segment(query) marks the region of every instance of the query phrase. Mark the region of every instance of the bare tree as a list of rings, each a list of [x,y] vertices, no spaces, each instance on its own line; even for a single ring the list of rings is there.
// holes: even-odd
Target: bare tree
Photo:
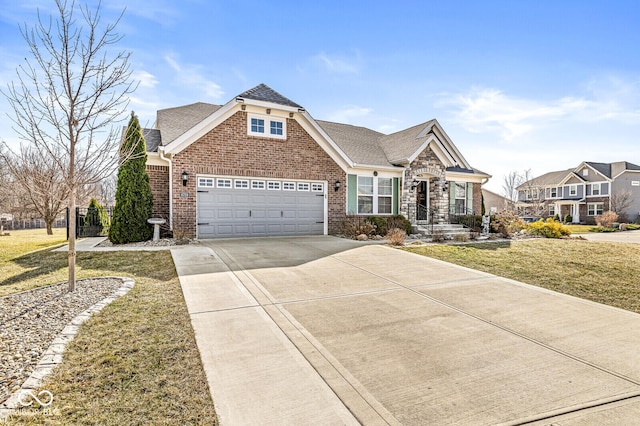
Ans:
[[[507,175],[505,176],[502,187],[503,191],[503,196],[512,202],[511,205],[515,205],[518,200],[518,187],[523,182],[521,173],[517,171],[512,171]]]
[[[69,193],[69,187],[64,180],[61,172],[52,158],[40,156],[35,149],[29,147],[20,151],[19,155],[0,152],[0,157],[13,178],[14,188],[19,190],[22,195],[22,203],[36,211],[39,217],[43,219],[46,225],[47,235],[53,235],[52,227],[54,222],[65,208]]]
[[[67,204],[70,212],[74,212],[79,188],[99,182],[114,166],[119,159],[126,159],[126,155],[118,156],[120,133],[113,126],[125,119],[129,96],[137,88],[132,79],[129,64],[130,52],[111,50],[123,38],[115,30],[123,14],[113,23],[102,25],[99,5],[92,11],[87,5],[76,7],[75,1],[56,0],[58,16],[45,19],[38,13],[38,21],[33,28],[20,27],[22,34],[29,47],[31,56],[16,71],[18,82],[9,84],[6,95],[14,111],[14,128],[25,143],[30,145],[39,157],[51,159],[59,169],[68,187]],[[75,290],[75,232],[69,232],[69,291]],[[70,229],[75,229],[75,214],[70,214],[69,223]],[[79,20],[75,17],[78,10],[83,17]]]
[[[633,204],[632,193],[630,190],[623,189],[621,190],[613,191],[610,196],[610,205],[609,209],[620,216],[624,217],[625,215],[625,211]],[[626,220],[629,219],[625,217],[625,221]]]

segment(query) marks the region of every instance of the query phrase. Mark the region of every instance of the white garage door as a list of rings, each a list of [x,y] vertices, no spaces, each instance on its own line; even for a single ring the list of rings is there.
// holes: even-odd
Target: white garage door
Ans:
[[[304,235],[324,234],[325,210],[325,197],[326,185],[322,182],[283,180],[274,180],[228,177],[198,177],[197,208],[197,234],[200,239],[213,238]]]

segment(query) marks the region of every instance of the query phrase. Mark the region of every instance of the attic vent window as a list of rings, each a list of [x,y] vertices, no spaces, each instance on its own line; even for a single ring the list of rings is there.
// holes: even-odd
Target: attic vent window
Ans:
[[[588,168],[587,170],[586,168],[582,170],[582,175],[584,176],[588,176],[589,173]]]
[[[252,136],[267,138],[286,139],[286,119],[274,116],[272,110],[272,115],[268,116],[253,115],[249,115],[247,123],[247,135]]]

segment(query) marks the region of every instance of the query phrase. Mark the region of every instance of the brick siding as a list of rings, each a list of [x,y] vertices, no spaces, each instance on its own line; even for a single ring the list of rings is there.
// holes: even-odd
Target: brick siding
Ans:
[[[345,201],[346,175],[342,170],[304,129],[293,119],[287,119],[287,140],[254,137],[247,135],[247,112],[239,111],[173,158],[173,217],[174,233],[193,238],[196,234],[196,176],[200,174],[228,175],[288,179],[303,179],[327,181],[329,233],[337,233],[346,210]],[[189,174],[188,186],[183,186],[181,175],[184,170]],[[340,191],[334,191],[333,187],[336,180],[342,181]],[[163,179],[158,170],[151,180]],[[158,192],[164,194],[159,184]]]
[[[167,221],[166,225],[162,226],[163,236],[167,235],[169,230],[169,218],[170,214],[169,201],[169,189],[168,185],[169,173],[169,166],[147,165],[146,170],[149,177],[150,186],[153,197],[153,206],[152,217],[163,218]]]

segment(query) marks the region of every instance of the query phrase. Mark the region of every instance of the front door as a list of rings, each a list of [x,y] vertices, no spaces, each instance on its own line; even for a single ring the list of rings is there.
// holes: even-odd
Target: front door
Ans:
[[[427,181],[420,181],[416,189],[417,218],[417,220],[425,221],[429,220],[429,182]]]

